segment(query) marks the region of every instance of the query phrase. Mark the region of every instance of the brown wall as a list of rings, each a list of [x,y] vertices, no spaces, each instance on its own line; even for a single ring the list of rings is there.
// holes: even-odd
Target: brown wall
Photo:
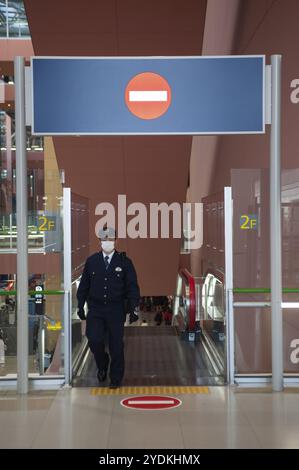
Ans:
[[[126,138],[120,137],[81,137],[55,138],[55,145],[59,166],[66,169],[66,186],[71,186],[74,192],[85,195],[89,199],[90,215],[90,223],[89,230],[90,234],[91,252],[99,249],[98,241],[95,235],[95,225],[100,217],[95,214],[95,207],[102,202],[111,202],[117,210],[117,194],[127,194],[127,206],[132,202],[142,202],[149,209],[149,202],[165,202],[170,203],[174,201],[184,202],[188,177],[189,158],[191,143],[191,137],[130,137]],[[125,251],[134,260],[139,277],[142,292],[146,295],[161,295],[165,292],[169,294],[174,293],[176,276],[179,264],[180,239],[120,239],[120,249]]]
[[[207,15],[203,44],[203,54],[266,54],[268,63],[270,63],[270,54],[283,54],[282,107],[282,168],[295,168],[299,166],[298,153],[298,139],[299,105],[292,104],[290,100],[290,83],[292,79],[299,78],[298,51],[299,35],[298,23],[299,9],[299,2],[295,0],[253,0],[247,1],[225,0],[220,2],[216,0],[208,0]],[[222,190],[225,185],[230,185],[230,169],[235,168],[269,168],[269,128],[266,135],[256,136],[248,136],[194,137],[192,146],[190,180],[190,197],[192,201],[200,201],[202,197]],[[200,250],[193,252],[191,258],[192,272],[200,275]]]
[[[30,57],[34,54],[31,39],[5,39],[1,38],[0,43],[0,49],[1,53],[0,58],[0,75],[8,75],[13,76],[14,72],[14,56],[22,56],[26,58],[26,62],[30,63],[29,62]]]
[[[282,54],[283,58],[282,89],[282,168],[295,168],[299,167],[298,151],[299,137],[298,133],[299,113],[299,105],[292,104],[290,100],[290,94],[292,90],[290,86],[292,79],[299,78],[298,47],[299,39],[298,19],[299,13],[299,4],[298,0],[257,1],[242,2],[237,33],[237,41],[235,49],[235,54],[267,54],[267,63],[270,63],[270,54]],[[217,163],[214,174],[214,183],[217,188],[229,182],[229,174],[230,168],[269,168],[269,129],[266,136],[246,136],[222,137],[217,158]]]
[[[239,13],[239,0],[208,0],[203,41],[202,55],[227,55],[232,53],[236,25]],[[200,202],[202,198],[221,190],[223,187],[215,189],[214,181],[213,181],[219,142],[219,137],[215,136],[194,136],[192,143],[192,148],[190,166],[190,187],[188,193],[188,200],[191,202]],[[191,272],[196,276],[201,276],[201,261],[202,249],[192,250],[191,257]]]
[[[197,55],[201,54],[202,40],[205,18],[206,0],[153,0],[149,1],[131,0],[89,0],[87,8],[82,9],[82,2],[75,0],[56,3],[51,0],[40,2],[33,0],[24,0],[34,49],[36,55],[100,56]],[[91,252],[99,248],[94,233],[94,226],[96,218],[93,214],[97,204],[106,201],[116,204],[117,194],[127,194],[128,202],[136,201],[145,203],[154,202],[185,202],[191,145],[192,137],[162,137],[70,137],[53,138],[59,166],[65,170],[66,182],[76,193],[90,198],[90,238]],[[180,239],[162,240],[138,239],[122,241],[121,246],[136,263],[142,295],[165,295],[174,293],[179,262]],[[88,77],[84,86],[88,86]]]

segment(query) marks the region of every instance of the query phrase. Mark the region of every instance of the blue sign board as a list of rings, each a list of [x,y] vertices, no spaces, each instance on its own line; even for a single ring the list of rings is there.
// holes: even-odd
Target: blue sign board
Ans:
[[[228,56],[210,57],[201,57],[166,57],[156,58],[124,57],[112,58],[36,57],[32,58],[32,86],[33,114],[32,133],[36,135],[98,135],[175,134],[248,134],[265,132],[264,80],[265,68],[265,56]]]

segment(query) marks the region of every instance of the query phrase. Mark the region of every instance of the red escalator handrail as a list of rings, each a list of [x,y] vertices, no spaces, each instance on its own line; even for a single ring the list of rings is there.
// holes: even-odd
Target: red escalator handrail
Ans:
[[[8,284],[4,290],[11,291],[9,290],[13,290],[14,282],[15,281],[9,281]]]
[[[181,277],[185,280],[189,288],[189,299],[190,303],[189,316],[189,330],[193,331],[195,329],[196,313],[196,297],[195,284],[195,280],[191,273],[185,268],[182,268],[179,273]]]

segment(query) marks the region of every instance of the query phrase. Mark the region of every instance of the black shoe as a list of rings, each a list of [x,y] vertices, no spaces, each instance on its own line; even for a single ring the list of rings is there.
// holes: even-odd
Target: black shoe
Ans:
[[[121,387],[121,382],[111,382],[109,388],[112,389],[116,389]]]
[[[97,377],[100,383],[106,380],[107,374],[109,363],[109,356],[106,352],[105,356],[105,360],[106,364],[104,369],[97,372]]]

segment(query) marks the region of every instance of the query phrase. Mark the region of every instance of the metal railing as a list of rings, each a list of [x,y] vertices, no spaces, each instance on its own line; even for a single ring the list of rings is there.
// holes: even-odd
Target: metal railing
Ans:
[[[181,269],[178,274],[177,283],[176,294],[174,298],[173,310],[172,325],[178,327],[182,335],[185,335],[191,339],[195,338],[196,326],[196,302],[195,279],[187,269]]]
[[[42,291],[29,290],[28,293],[28,295],[64,295],[66,292],[63,290],[40,290]],[[17,291],[15,290],[0,290],[0,296],[17,296]]]
[[[234,288],[233,291],[234,294],[249,293],[257,293],[255,294],[264,293],[271,293],[271,289],[269,288]],[[282,291],[282,293],[299,293],[299,288],[283,288]]]
[[[268,308],[272,306],[271,300],[267,300],[263,301],[233,301],[233,307],[240,308],[248,308],[252,307],[261,308]],[[271,294],[271,288],[235,288],[232,290],[233,294]],[[299,302],[294,301],[292,302],[286,302],[282,301],[281,306],[284,309],[299,308]],[[282,288],[282,294],[286,294],[299,293],[299,288]]]

